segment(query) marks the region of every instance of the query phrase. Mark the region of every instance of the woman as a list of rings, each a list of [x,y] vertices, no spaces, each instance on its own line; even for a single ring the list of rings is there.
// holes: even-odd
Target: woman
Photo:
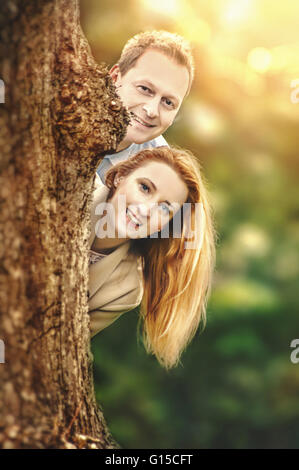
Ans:
[[[144,150],[129,159],[114,166],[106,173],[106,185],[96,189],[91,215],[89,305],[92,336],[109,325],[123,313],[141,304],[141,319],[143,323],[143,339],[147,351],[154,354],[162,365],[167,368],[177,365],[181,354],[194,335],[201,319],[205,325],[205,307],[210,288],[215,255],[213,226],[206,192],[196,159],[187,151],[168,147]]]

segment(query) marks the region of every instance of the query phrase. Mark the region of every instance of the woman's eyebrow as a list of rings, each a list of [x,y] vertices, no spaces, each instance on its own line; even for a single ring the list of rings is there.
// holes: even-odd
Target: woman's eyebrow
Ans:
[[[154,190],[158,190],[157,189],[154,183],[149,178],[145,177],[141,178],[143,179],[150,183],[150,184]],[[164,201],[168,204],[168,205],[172,207],[172,204],[167,200]]]

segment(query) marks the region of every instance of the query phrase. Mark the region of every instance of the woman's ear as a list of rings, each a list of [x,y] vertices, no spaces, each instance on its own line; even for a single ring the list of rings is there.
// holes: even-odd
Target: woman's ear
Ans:
[[[113,183],[116,188],[119,184],[120,184],[123,179],[123,176],[118,176],[118,175],[117,173],[114,179],[114,182]]]

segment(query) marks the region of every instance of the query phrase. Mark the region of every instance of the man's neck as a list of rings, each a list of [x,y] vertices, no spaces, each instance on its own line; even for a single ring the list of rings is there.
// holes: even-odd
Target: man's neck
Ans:
[[[117,146],[116,151],[117,152],[119,152],[128,148],[129,148],[132,143],[128,143],[124,141],[121,141],[119,145]]]

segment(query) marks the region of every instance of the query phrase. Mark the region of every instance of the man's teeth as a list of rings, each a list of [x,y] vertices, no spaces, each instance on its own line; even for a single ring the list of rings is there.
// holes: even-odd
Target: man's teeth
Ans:
[[[131,220],[135,225],[140,226],[141,224],[131,212],[128,208],[127,210],[127,214]]]
[[[141,124],[147,127],[154,127],[154,126],[147,123],[143,121],[139,118],[133,113],[131,113],[132,116],[134,120],[135,120]]]

